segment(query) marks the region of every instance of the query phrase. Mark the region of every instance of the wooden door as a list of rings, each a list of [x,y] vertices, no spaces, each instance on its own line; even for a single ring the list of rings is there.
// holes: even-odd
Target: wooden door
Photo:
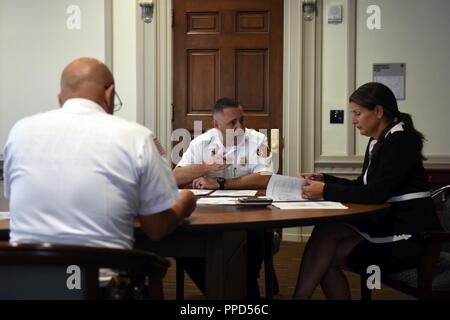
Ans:
[[[186,128],[192,132],[194,128],[194,121],[202,121],[203,131],[211,127],[211,111],[216,100],[222,97],[236,98],[243,105],[245,112],[245,124],[247,128],[262,129],[278,129],[282,133],[283,44],[283,0],[174,0],[174,85],[173,128]]]

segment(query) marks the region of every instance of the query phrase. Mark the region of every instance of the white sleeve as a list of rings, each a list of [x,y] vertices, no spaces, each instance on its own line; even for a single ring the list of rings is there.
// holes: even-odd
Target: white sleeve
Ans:
[[[7,142],[4,148],[3,153],[4,157],[3,168],[3,176],[4,182],[3,180],[4,188],[4,195],[5,199],[9,199],[10,197],[10,184],[9,186],[10,181],[9,174],[10,170],[9,167],[10,161],[10,157],[7,146],[8,146],[8,142]]]
[[[145,141],[142,152],[138,159],[140,176],[139,187],[139,214],[142,215],[154,214],[168,209],[174,206],[179,196],[178,188],[171,170],[166,161],[163,160],[150,136]]]
[[[263,137],[262,141],[258,141],[257,156],[256,160],[257,158],[256,164],[252,169],[252,173],[258,173],[263,172],[274,173],[273,164],[272,154],[271,152],[265,156],[260,156],[259,153],[261,149],[261,148],[265,148],[268,152],[268,141],[266,136]]]
[[[13,127],[8,135],[7,141],[4,147],[3,152],[4,159],[3,164],[3,173],[4,195],[5,199],[9,199],[10,197],[11,185],[10,187],[11,179],[11,172],[12,158],[14,154],[12,151],[12,149],[14,146],[13,142],[15,137],[16,128],[19,123],[13,126]]]
[[[180,161],[177,165],[177,167],[184,167],[189,166],[193,164],[201,164],[202,162],[202,155],[201,142],[193,140],[186,151],[183,155],[181,160]]]

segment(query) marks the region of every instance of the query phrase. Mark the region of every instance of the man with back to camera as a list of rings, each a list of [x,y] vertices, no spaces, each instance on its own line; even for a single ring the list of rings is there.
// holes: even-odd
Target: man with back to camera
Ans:
[[[133,219],[138,216],[142,228],[152,240],[160,240],[177,228],[195,210],[196,198],[190,191],[178,192],[175,180],[167,164],[161,157],[156,147],[150,129],[114,116],[115,86],[113,76],[106,65],[97,60],[89,58],[80,58],[70,63],[62,72],[59,104],[61,108],[22,119],[11,130],[4,151],[5,196],[10,202],[10,241],[15,242],[67,244],[129,249],[134,246]]]
[[[267,139],[265,135],[252,129],[244,128],[244,110],[238,101],[228,98],[221,98],[215,104],[213,111],[213,128],[194,139],[191,143],[173,172],[178,185],[186,185],[192,183],[192,188],[207,189],[246,189],[250,188],[265,189],[273,172],[272,156],[269,151]],[[253,300],[259,298],[259,289],[257,280],[259,276],[264,248],[264,231],[249,231],[248,236],[248,259],[247,278],[248,298]],[[203,259],[195,258],[179,258],[188,274],[203,292],[205,288],[204,277],[205,268]]]

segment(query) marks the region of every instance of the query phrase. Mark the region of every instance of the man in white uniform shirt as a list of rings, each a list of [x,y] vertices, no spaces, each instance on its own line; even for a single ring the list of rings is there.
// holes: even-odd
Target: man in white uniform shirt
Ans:
[[[270,178],[273,173],[272,157],[268,148],[268,143],[265,135],[252,129],[246,129],[244,125],[244,112],[242,106],[235,100],[228,98],[221,98],[216,103],[213,110],[213,124],[214,128],[194,139],[173,172],[179,186],[192,183],[193,188],[206,189],[241,189],[246,188],[265,189]],[[264,231],[248,231],[247,295],[250,300],[259,299],[258,279],[264,250]],[[204,292],[204,260],[199,258],[184,258],[176,260],[182,262],[184,268],[200,289]]]
[[[131,249],[134,241],[133,230],[133,219],[138,216],[143,230],[153,240],[159,240],[174,230],[195,208],[195,196],[187,191],[179,193],[175,180],[167,164],[161,157],[154,143],[151,131],[142,126],[113,116],[114,108],[115,88],[113,76],[107,66],[95,59],[80,58],[67,65],[62,75],[59,99],[60,108],[23,119],[16,124],[11,131],[4,149],[5,183],[5,196],[10,200],[10,242],[42,242]]]
[[[178,185],[184,185],[192,183],[193,188],[208,189],[233,189],[252,188],[261,189],[266,188],[268,181],[273,173],[272,157],[268,149],[268,143],[265,135],[252,129],[246,129],[244,125],[244,112],[242,107],[235,99],[223,98],[217,101],[213,110],[213,124],[214,128],[195,138],[191,143],[173,172]]]

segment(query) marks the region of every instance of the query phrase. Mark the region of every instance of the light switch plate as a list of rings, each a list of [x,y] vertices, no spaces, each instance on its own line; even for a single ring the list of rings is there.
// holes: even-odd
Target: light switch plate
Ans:
[[[344,122],[344,110],[331,110],[330,113],[330,123],[333,124],[343,124]]]
[[[338,24],[342,23],[343,19],[343,12],[342,5],[332,5],[329,7],[328,14],[328,23],[331,24]]]

